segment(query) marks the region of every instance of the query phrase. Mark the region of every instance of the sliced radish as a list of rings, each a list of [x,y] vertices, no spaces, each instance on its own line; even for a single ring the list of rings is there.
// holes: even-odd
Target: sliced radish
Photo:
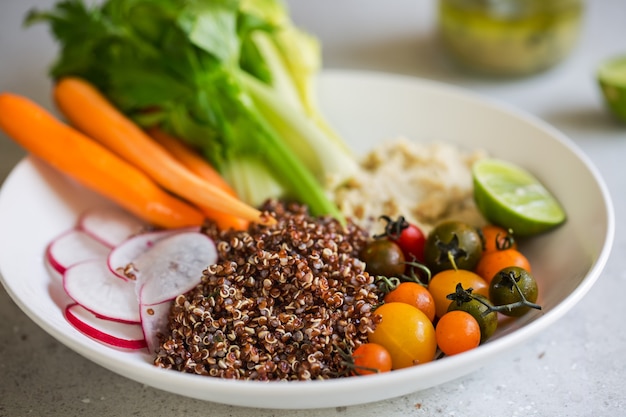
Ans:
[[[99,317],[120,322],[139,323],[140,319],[138,304],[134,282],[121,280],[109,271],[103,259],[82,262],[74,265],[67,269],[63,276],[63,283],[65,291],[72,299],[83,307]]]
[[[194,288],[201,280],[203,270],[208,266],[215,263],[217,259],[217,252],[214,242],[204,234],[196,232],[183,232],[158,240],[151,249],[138,257],[134,262],[141,303],[145,305],[153,305],[169,300]]]
[[[126,269],[139,257],[154,246],[156,242],[171,235],[183,232],[192,231],[196,231],[195,228],[184,229],[171,229],[148,232],[136,235],[129,238],[114,248],[108,255],[107,263],[110,270],[119,277],[127,280],[132,272]]]
[[[78,227],[95,238],[112,247],[118,245],[131,236],[141,232],[147,229],[149,225],[134,215],[120,208],[114,207],[94,207],[84,212],[81,216],[78,222]]]
[[[46,259],[52,268],[59,273],[62,274],[72,265],[88,260],[97,259],[102,260],[106,259],[111,248],[102,243],[83,231],[75,229],[70,229],[55,238],[47,247],[45,255]]]
[[[46,249],[46,258],[51,268],[62,275],[64,290],[76,303],[66,306],[65,313],[67,320],[82,333],[111,346],[129,349],[140,349],[147,346],[152,353],[158,348],[159,336],[167,331],[168,317],[172,301],[176,296],[186,293],[200,283],[204,269],[217,261],[218,256],[214,242],[197,227],[147,232],[146,224],[123,210],[109,207],[92,209],[81,216],[75,229],[69,230],[52,241]],[[127,275],[132,267],[133,280]]]
[[[141,349],[147,346],[143,333],[142,327],[137,324],[129,324],[106,320],[99,318],[78,304],[69,304],[65,310],[65,316],[69,323],[82,333],[101,342],[115,347],[127,349]]]
[[[159,343],[159,334],[164,334],[167,332],[168,318],[172,302],[171,301],[168,301],[157,304],[151,305],[140,305],[141,324],[143,333],[149,352],[153,353],[157,350]]]

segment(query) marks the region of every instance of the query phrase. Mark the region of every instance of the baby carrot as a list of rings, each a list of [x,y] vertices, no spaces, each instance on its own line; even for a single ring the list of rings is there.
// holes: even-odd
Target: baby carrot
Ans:
[[[175,158],[193,173],[223,190],[234,197],[237,197],[236,193],[232,188],[210,164],[191,148],[184,143],[158,128],[152,128],[147,131],[150,136],[170,153]],[[238,217],[221,213],[206,207],[203,211],[209,218],[214,219],[219,228],[223,230],[231,228],[238,230],[244,230],[248,227],[249,222]]]
[[[59,121],[45,110],[25,97],[9,93],[2,93],[0,97],[0,127],[7,135],[33,155],[42,159],[55,168],[87,187],[109,198],[136,215],[151,223],[162,227],[171,228],[202,224],[205,216],[195,208],[171,195],[162,189],[143,173],[94,141],[71,127]]]
[[[207,208],[258,223],[274,223],[275,219],[262,216],[261,212],[213,185],[208,183],[192,173],[153,140],[138,126],[118,110],[110,101],[88,82],[79,78],[69,77],[58,81],[54,89],[54,96],[57,104],[62,112],[73,125],[143,171],[156,182],[169,191],[202,208]]]

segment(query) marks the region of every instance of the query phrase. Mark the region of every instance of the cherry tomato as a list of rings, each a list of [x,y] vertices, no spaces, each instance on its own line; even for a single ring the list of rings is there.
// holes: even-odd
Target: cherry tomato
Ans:
[[[440,350],[448,356],[458,354],[467,351],[476,347],[480,344],[481,337],[479,324],[473,316],[465,311],[455,310],[447,313],[440,318],[436,326],[436,340]]]
[[[471,298],[460,302],[453,301],[448,308],[448,312],[456,310],[464,311],[472,315],[478,323],[480,328],[481,338],[480,342],[482,343],[489,339],[494,333],[498,325],[498,316],[496,311],[488,309],[491,304],[488,298],[478,294],[473,294]]]
[[[411,261],[416,261],[422,263],[424,262],[424,249],[426,241],[426,237],[420,228],[413,224],[408,224],[408,226],[402,230],[400,236],[394,241],[399,245],[403,252],[406,260]]]
[[[402,215],[397,220],[393,220],[388,216],[381,216],[381,218],[387,222],[383,234],[374,237],[384,237],[398,244],[403,252],[406,260],[411,262],[415,261],[420,263],[424,263],[424,249],[426,237],[422,230],[416,225],[408,222]]]
[[[349,366],[353,368],[353,373],[357,375],[363,375],[386,372],[390,371],[392,366],[392,359],[387,349],[380,345],[375,343],[364,343],[352,352],[352,364]]]
[[[484,253],[477,265],[474,271],[489,283],[498,272],[507,267],[514,266],[521,267],[531,273],[531,266],[529,261],[522,253],[515,249],[506,249],[504,250],[497,250]]]
[[[511,233],[504,228],[496,225],[485,225],[481,229],[484,253],[505,249],[517,249],[517,244]]]
[[[365,262],[366,266],[366,271],[371,275],[381,275],[387,277],[397,277],[403,275],[405,268],[405,258],[399,246],[395,243],[385,238],[371,240],[361,252],[361,260]]]
[[[385,303],[376,309],[375,314],[382,316],[382,321],[378,323],[375,329],[369,336],[369,342],[380,344],[388,350],[392,359],[392,369],[399,369],[429,362],[434,359],[437,347],[434,326],[425,314],[417,308],[405,303],[392,302]]]
[[[516,317],[523,316],[531,307],[527,304],[521,304],[524,298],[528,303],[535,303],[538,297],[538,287],[535,278],[527,271],[518,267],[509,267],[498,272],[491,282],[489,288],[489,297],[495,306],[511,305],[515,303],[520,303],[520,305],[499,311],[504,315]]]
[[[447,296],[456,292],[457,284],[461,284],[464,289],[472,288],[474,294],[480,294],[485,296],[489,296],[489,286],[483,278],[473,272],[459,269],[459,270],[450,269],[435,274],[429,283],[428,290],[432,295],[435,302],[436,312],[436,317],[442,317],[447,311],[451,301]]]
[[[474,228],[467,224],[457,221],[446,221],[439,224],[430,232],[426,241],[424,252],[425,262],[433,273],[448,269],[458,269],[473,270],[478,262],[482,254],[482,241],[479,232]]]
[[[435,303],[433,297],[426,287],[415,282],[402,282],[397,287],[384,296],[384,302],[403,302],[412,305],[422,311],[427,316],[430,321],[433,321],[435,317]]]

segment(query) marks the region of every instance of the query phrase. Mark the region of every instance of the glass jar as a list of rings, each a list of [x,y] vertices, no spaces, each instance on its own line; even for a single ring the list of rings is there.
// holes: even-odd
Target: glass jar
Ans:
[[[452,56],[467,67],[487,74],[511,76],[530,74],[551,67],[567,56],[576,43],[580,29],[583,11],[583,0],[439,0],[439,27],[443,43]]]

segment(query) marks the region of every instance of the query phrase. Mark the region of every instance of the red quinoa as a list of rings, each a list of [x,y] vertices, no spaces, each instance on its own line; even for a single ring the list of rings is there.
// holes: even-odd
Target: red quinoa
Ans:
[[[162,336],[155,364],[160,367],[204,375],[227,378],[257,380],[302,380],[331,378],[346,373],[346,366],[339,350],[350,351],[365,342],[379,320],[373,311],[379,301],[374,279],[364,271],[364,265],[357,257],[367,238],[366,232],[350,222],[343,226],[333,218],[312,218],[302,206],[270,202],[262,208],[278,220],[274,226],[253,225],[245,232],[206,230],[218,245],[219,261],[204,271],[201,284],[187,294],[181,295],[174,301],[170,312],[168,334]]]

